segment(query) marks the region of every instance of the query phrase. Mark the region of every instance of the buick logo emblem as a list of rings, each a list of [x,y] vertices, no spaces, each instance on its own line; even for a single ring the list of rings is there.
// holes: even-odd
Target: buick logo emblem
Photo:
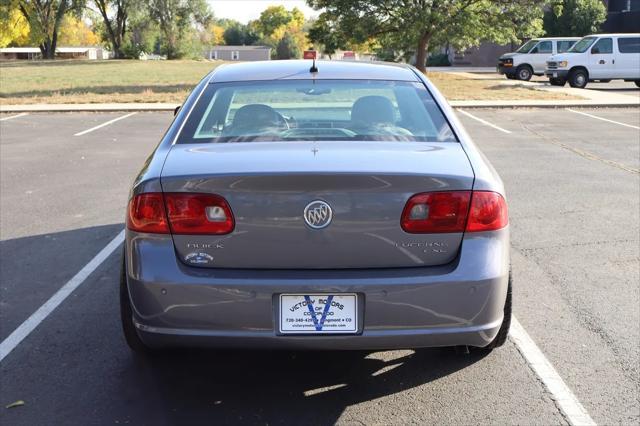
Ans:
[[[303,215],[305,221],[308,226],[314,229],[321,229],[327,227],[331,223],[332,217],[332,209],[325,201],[317,200],[310,203],[305,207]]]

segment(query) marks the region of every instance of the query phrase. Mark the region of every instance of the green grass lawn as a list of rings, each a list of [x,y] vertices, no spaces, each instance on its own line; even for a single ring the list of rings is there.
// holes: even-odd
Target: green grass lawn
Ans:
[[[0,99],[6,104],[51,103],[160,102],[182,102],[198,81],[222,62],[196,61],[147,61],[125,60],[93,61],[32,62],[20,61],[0,63]]]
[[[203,76],[223,62],[217,61],[142,61],[132,60],[80,61],[69,60],[65,61],[20,61],[0,62],[0,100],[2,104],[69,103],[137,103],[158,102],[181,103],[192,89]],[[493,80],[471,78],[463,75],[432,72],[427,75],[449,100],[474,100],[561,99],[572,99],[567,95],[536,90],[528,87],[506,85],[504,78]]]

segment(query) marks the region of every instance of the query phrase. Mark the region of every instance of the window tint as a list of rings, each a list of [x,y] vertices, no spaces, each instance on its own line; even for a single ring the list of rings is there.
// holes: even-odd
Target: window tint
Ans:
[[[621,53],[640,53],[640,37],[632,37],[634,38],[627,37],[622,38],[618,38],[618,48]]]
[[[515,51],[518,53],[528,53],[537,42],[537,40],[531,40],[527,42],[518,49]]]
[[[552,42],[550,41],[541,41],[531,53],[550,54],[552,53]]]
[[[561,41],[557,41],[557,49],[558,53],[562,53],[568,51],[575,42],[574,40],[559,40]]]
[[[578,41],[573,45],[569,51],[570,52],[582,53],[586,51],[596,39],[595,37],[584,37],[584,38]]]
[[[594,46],[591,51],[591,53],[596,54],[611,54],[613,50],[613,46],[612,39],[610,38],[603,38],[599,40],[598,40]]]
[[[418,141],[453,142],[457,141],[441,111],[422,83],[362,80],[290,80],[286,81],[256,81],[225,83],[214,83],[208,86],[190,115],[178,139],[178,143],[203,143],[320,140],[343,140]]]

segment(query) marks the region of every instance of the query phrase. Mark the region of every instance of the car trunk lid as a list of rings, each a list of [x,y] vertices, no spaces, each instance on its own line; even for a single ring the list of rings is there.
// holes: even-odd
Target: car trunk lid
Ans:
[[[455,259],[463,233],[411,234],[402,230],[401,216],[408,198],[420,192],[472,190],[474,174],[463,149],[459,143],[395,142],[254,142],[223,144],[178,144],[171,149],[164,166],[161,179],[163,192],[185,192],[217,194],[227,199],[235,220],[235,229],[227,235],[173,235],[176,251],[182,262],[202,267],[229,268],[308,269],[378,268],[441,265]],[[328,213],[323,202],[330,207],[331,219],[327,226],[324,222]],[[314,213],[323,227],[313,228]],[[305,209],[314,211],[305,221]]]

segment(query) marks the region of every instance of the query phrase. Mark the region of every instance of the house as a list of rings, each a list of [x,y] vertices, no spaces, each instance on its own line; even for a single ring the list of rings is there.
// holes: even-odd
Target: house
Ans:
[[[100,60],[109,59],[110,52],[105,49],[101,47],[57,47],[56,50],[56,57],[60,59],[77,59]]]
[[[605,33],[636,33],[640,32],[640,0],[604,0],[605,5],[607,8],[607,18],[602,27],[602,31]]]
[[[251,61],[270,60],[271,56],[271,48],[267,46],[228,46],[213,46],[205,51],[204,57],[211,60],[240,61]]]
[[[101,47],[91,46],[93,47],[56,47],[56,58],[61,59],[73,59],[96,60],[109,59],[110,55],[109,51]],[[42,59],[42,55],[40,49],[36,47],[11,47],[7,48],[0,48],[0,60],[35,60]]]
[[[0,60],[32,60],[41,59],[42,55],[40,49],[36,47],[10,47],[6,48],[0,48]]]
[[[497,59],[503,54],[515,51],[520,45],[516,43],[511,43],[503,45],[491,42],[482,42],[479,46],[470,48],[463,51],[454,51],[452,48],[449,52],[449,60],[452,66],[492,67],[496,67]]]

